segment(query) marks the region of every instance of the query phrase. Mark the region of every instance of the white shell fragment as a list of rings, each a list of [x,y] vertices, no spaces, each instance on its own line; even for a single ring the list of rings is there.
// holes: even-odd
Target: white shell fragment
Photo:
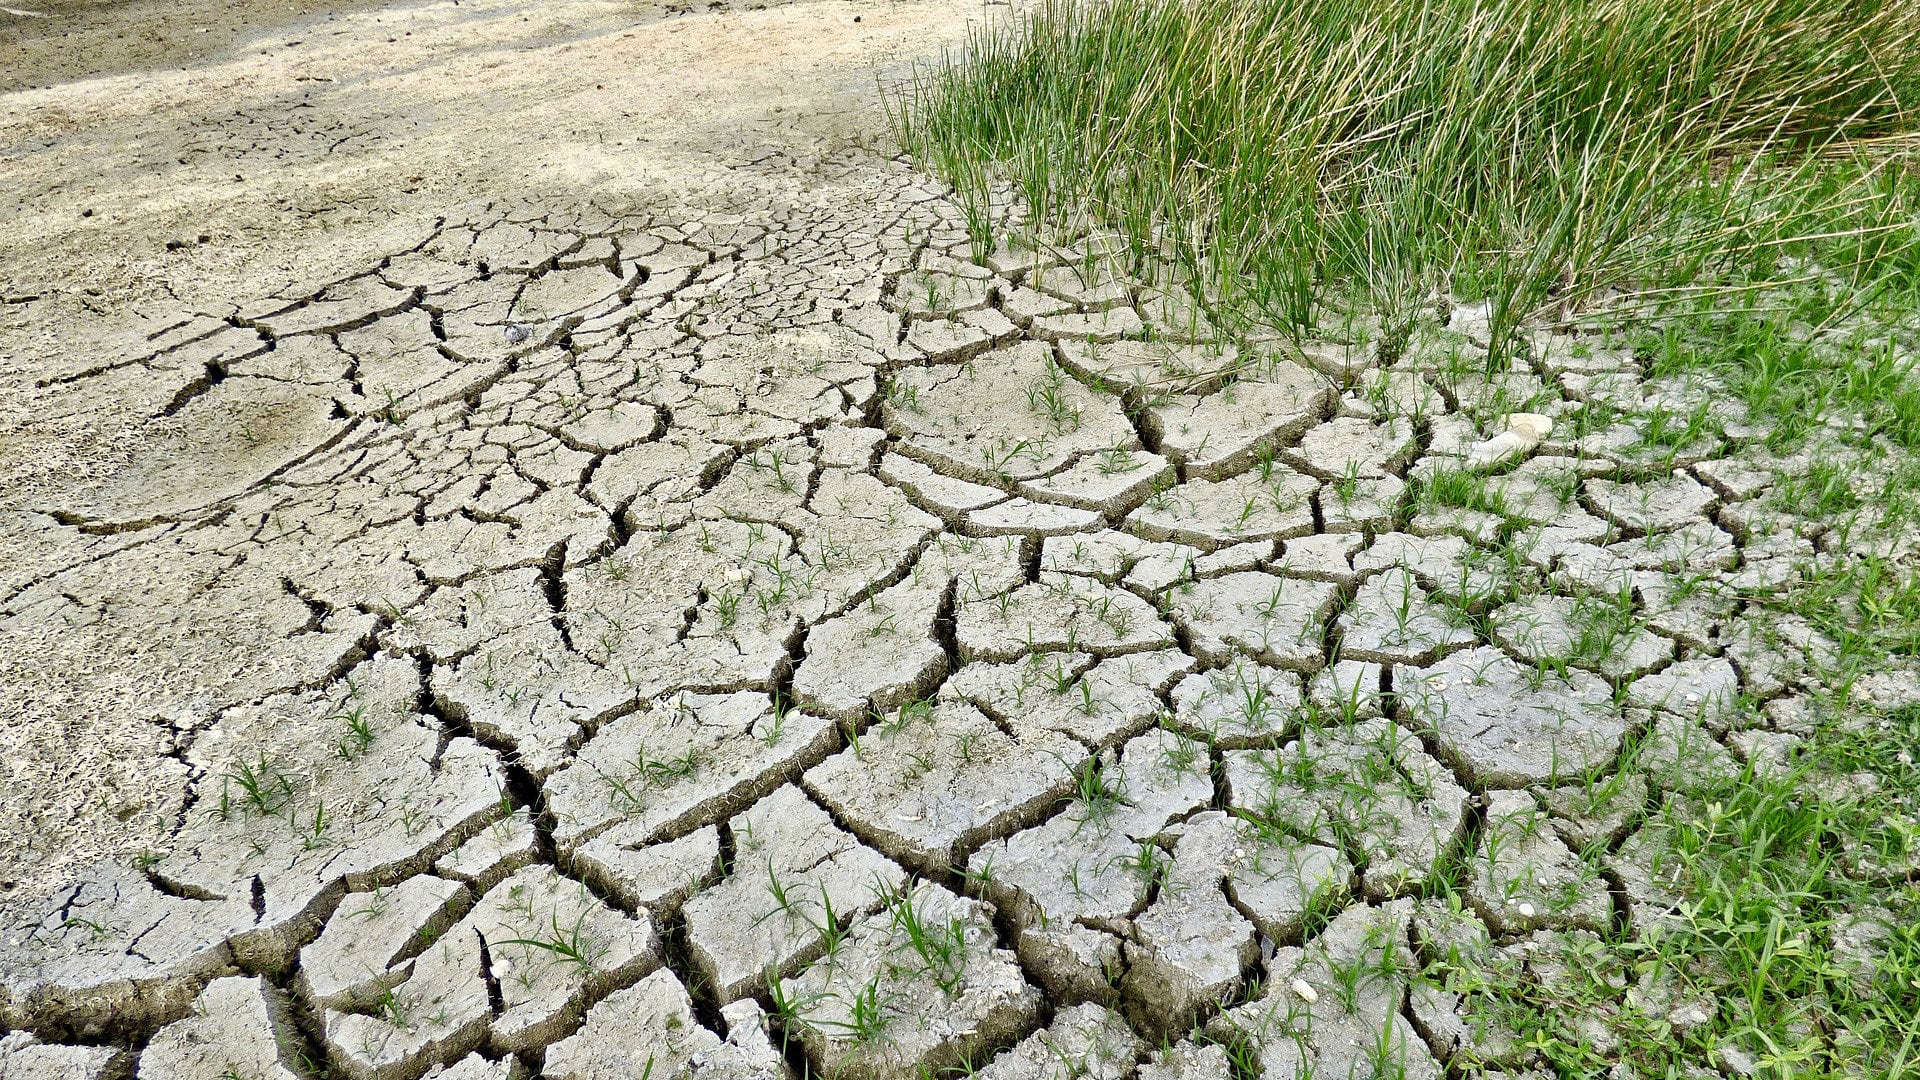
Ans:
[[[1493,438],[1475,443],[1470,448],[1467,462],[1470,466],[1485,467],[1525,454],[1534,448],[1551,433],[1554,425],[1550,416],[1533,413],[1514,413],[1503,418],[1503,430]]]

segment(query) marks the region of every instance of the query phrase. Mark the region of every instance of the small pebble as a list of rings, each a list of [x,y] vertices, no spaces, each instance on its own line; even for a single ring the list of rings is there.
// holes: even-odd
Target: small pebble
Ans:
[[[1314,987],[1302,978],[1295,978],[1291,983],[1291,988],[1295,995],[1309,1004],[1317,1002],[1318,994]]]

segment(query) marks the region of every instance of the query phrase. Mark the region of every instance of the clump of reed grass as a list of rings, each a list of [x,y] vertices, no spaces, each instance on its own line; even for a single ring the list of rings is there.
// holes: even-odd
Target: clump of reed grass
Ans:
[[[1598,302],[1689,300],[1709,291],[1765,289],[1817,278],[1861,303],[1889,287],[1914,290],[1920,181],[1913,166],[1920,106],[1920,6],[1906,0],[1133,0],[1123,3],[1054,2],[976,32],[965,51],[923,72],[895,99],[897,129],[906,150],[957,187],[979,231],[990,179],[1010,179],[1036,224],[1069,229],[1090,221],[1118,231],[1204,292],[1223,312],[1308,331],[1334,311],[1370,311],[1389,337],[1439,300],[1487,301],[1496,340],[1527,318],[1569,314]]]

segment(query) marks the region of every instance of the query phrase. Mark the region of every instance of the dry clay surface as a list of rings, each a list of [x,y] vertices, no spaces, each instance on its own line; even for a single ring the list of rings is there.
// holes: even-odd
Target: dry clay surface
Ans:
[[[225,324],[258,298],[275,307],[381,265],[390,253],[415,248],[472,205],[484,216],[489,201],[537,194],[565,207],[771,204],[820,185],[812,170],[823,149],[886,130],[875,110],[874,79],[956,37],[979,4],[816,3],[665,18],[663,5],[596,2],[523,4],[460,0],[408,6],[279,5],[281,27],[263,28],[264,5],[212,0],[205,4],[31,3],[46,19],[0,14],[9,74],[23,79],[0,98],[0,524],[0,588],[8,592],[84,557],[47,525],[76,492],[122,486],[134,495],[107,512],[118,523],[169,511],[124,470],[172,471],[189,456],[234,479],[265,476],[330,436],[262,397],[213,408],[214,426],[180,412],[211,374],[204,357],[168,374],[142,360],[206,318]],[[221,705],[206,688],[232,679],[271,640],[246,627],[266,613],[251,598],[226,615],[181,611],[169,646],[128,621],[113,644],[11,625],[0,640],[0,756],[9,788],[0,828],[0,891],[45,884],[76,863],[157,843],[181,808],[183,774],[163,766],[175,721]],[[143,41],[168,51],[146,70],[118,71]]]
[[[1732,768],[1788,738],[1825,643],[1807,627],[1752,617],[1742,597],[1786,582],[1801,561],[1875,539],[1828,536],[1769,499],[1781,471],[1736,418],[1678,454],[1637,419],[1695,407],[1714,387],[1644,376],[1632,357],[1545,335],[1518,371],[1478,375],[1473,311],[1453,312],[1445,350],[1384,359],[1363,346],[1223,340],[1186,298],[1142,286],[1096,237],[1044,253],[1007,245],[976,261],[962,210],[903,164],[831,144],[830,120],[788,127],[764,150],[696,125],[676,148],[634,157],[686,169],[689,191],[575,176],[543,187],[539,124],[582,124],[568,95],[619,66],[665,87],[699,35],[762,43],[770,60],[737,75],[819,103],[872,72],[879,47],[958,28],[958,8],[817,5],[599,29],[592,4],[518,10],[467,3],[380,12],[432,34],[528,33],[500,23],[577,18],[574,60],[457,45],[363,75],[420,133],[321,167],[296,122],[260,121],[288,198],[365,197],[352,213],[282,213],[283,244],[243,234],[277,219],[261,201],[214,207],[209,170],[115,197],[127,252],[7,285],[8,481],[0,598],[9,788],[0,946],[0,1074],[34,1076],[463,1078],[907,1076],[962,1065],[997,1078],[1438,1075],[1533,1062],[1465,990],[1420,975],[1439,956],[1529,966],[1539,942],[1653,928],[1677,901],[1647,812],[1690,771]],[[110,112],[134,107],[108,80],[76,83],[73,125],[3,166],[36,211],[6,256],[15,273],[88,238],[54,222]],[[1471,450],[1517,411],[1562,417],[1599,402],[1617,419],[1474,471]],[[172,271],[126,214],[224,214],[237,232]],[[468,143],[485,149],[434,181],[470,196],[429,216],[382,185]],[[868,65],[824,75],[800,61],[803,30]],[[678,101],[614,131],[662,138],[702,105]],[[535,95],[491,130],[459,94]],[[698,66],[676,72],[722,113],[750,108]],[[247,142],[207,131],[222,172],[246,172]],[[428,81],[466,64],[501,73],[484,91]],[[1466,905],[1427,900],[1442,879]]]

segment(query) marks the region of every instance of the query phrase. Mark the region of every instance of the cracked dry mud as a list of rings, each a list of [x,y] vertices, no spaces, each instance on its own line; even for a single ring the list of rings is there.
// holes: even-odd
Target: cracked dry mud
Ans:
[[[1466,449],[1516,407],[1562,415],[1599,400],[1627,414],[1681,393],[1620,358],[1600,376],[1558,363],[1577,343],[1543,335],[1521,373],[1467,378],[1441,354],[1218,337],[1184,296],[1147,284],[1092,237],[1047,253],[1008,245],[976,262],[963,209],[901,162],[851,149],[739,156],[707,201],[599,203],[502,195],[447,211],[332,277],[213,301],[68,350],[57,345],[56,299],[10,298],[5,342],[49,410],[131,394],[146,426],[132,448],[50,484],[26,466],[4,512],[0,636],[111,720],[89,731],[138,776],[70,794],[21,786],[59,773],[51,748],[15,731],[8,879],[0,907],[0,1075],[303,1076],[319,1065],[354,1078],[790,1077],[797,1070],[884,1080],[965,1064],[997,1077],[1339,1076],[1391,1063],[1413,1077],[1530,1060],[1420,966],[1442,949],[1523,954],[1531,936],[1654,926],[1674,903],[1645,814],[1683,772],[1763,756],[1775,735],[1734,701],[1766,698],[1786,717],[1826,645],[1806,626],[1759,624],[1720,586],[1779,584],[1823,537],[1764,499],[1779,467],[1751,437],[1664,460],[1618,434],[1554,440],[1487,477],[1464,471]],[[1443,876],[1467,898],[1464,911],[1424,898]],[[991,208],[1000,237],[1022,225],[1004,201]],[[1479,494],[1452,504],[1431,495],[1464,481]]]

